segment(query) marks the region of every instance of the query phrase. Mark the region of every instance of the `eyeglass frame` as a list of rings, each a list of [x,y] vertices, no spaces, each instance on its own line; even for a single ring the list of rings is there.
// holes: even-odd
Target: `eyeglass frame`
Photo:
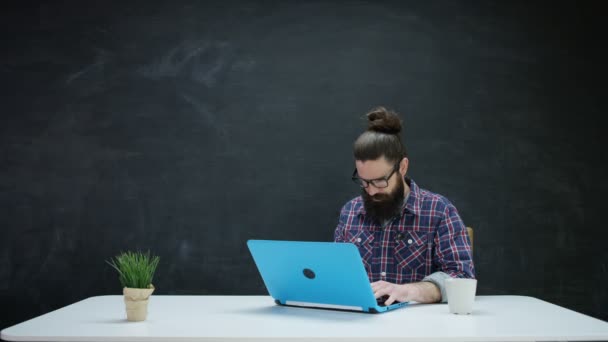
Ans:
[[[389,181],[390,179],[393,175],[399,168],[400,162],[396,163],[393,169],[389,175],[387,176],[369,180],[359,177],[358,174],[356,167],[355,168],[351,177],[352,181],[354,182],[362,188],[367,188],[371,185],[370,184],[376,188],[380,189],[383,188],[387,188],[389,185]],[[373,183],[373,182],[377,181],[384,181],[386,182],[386,186],[384,186],[380,187]],[[364,181],[365,185],[363,183]]]

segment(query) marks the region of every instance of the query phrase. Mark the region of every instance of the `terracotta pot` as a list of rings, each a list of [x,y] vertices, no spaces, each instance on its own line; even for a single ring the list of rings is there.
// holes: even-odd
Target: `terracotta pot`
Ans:
[[[155,289],[153,285],[150,285],[149,288],[123,288],[124,301],[126,306],[127,320],[130,321],[142,321],[146,320],[148,304],[149,298]]]

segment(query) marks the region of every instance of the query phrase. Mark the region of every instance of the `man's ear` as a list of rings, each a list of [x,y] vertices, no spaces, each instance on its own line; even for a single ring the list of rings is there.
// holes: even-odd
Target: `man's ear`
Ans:
[[[407,173],[409,166],[409,159],[406,157],[405,157],[400,161],[399,171],[401,175],[405,175]]]

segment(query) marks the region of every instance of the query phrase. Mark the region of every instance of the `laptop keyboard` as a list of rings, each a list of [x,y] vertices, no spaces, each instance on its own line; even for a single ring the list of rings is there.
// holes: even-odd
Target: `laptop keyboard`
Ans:
[[[390,297],[388,296],[381,296],[383,297],[376,298],[378,306],[384,307],[386,306],[385,304],[386,300]]]

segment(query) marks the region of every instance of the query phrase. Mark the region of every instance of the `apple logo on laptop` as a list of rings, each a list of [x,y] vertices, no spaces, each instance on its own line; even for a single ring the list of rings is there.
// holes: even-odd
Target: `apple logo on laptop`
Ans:
[[[311,269],[305,268],[303,271],[304,276],[309,279],[314,279],[316,275],[315,274]]]

